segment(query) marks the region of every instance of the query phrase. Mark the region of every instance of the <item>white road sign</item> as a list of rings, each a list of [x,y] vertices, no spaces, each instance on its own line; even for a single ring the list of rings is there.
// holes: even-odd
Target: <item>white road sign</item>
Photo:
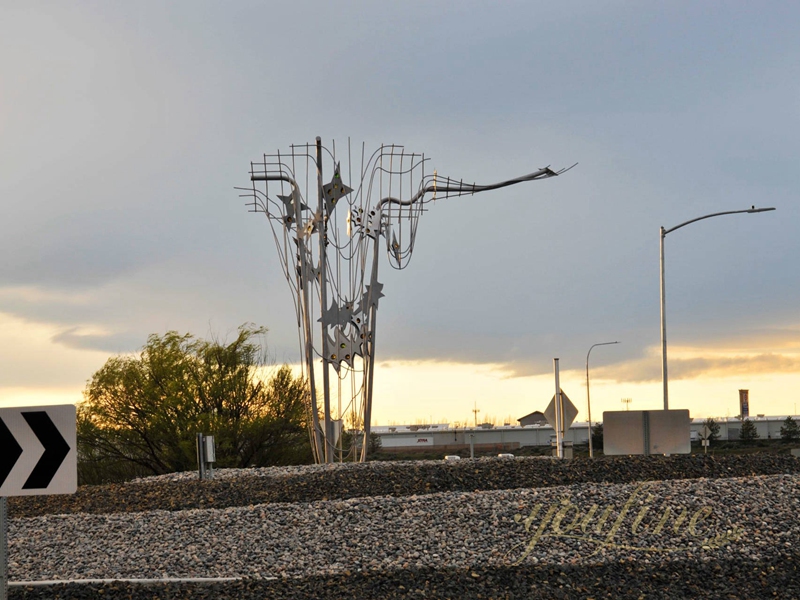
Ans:
[[[0,497],[12,496],[62,494],[74,493],[77,488],[76,411],[75,405],[56,405],[0,409]]]
[[[562,432],[566,432],[573,422],[578,413],[578,410],[563,391],[562,388],[561,393],[563,409],[563,421]],[[549,424],[556,430],[556,399],[554,395],[544,413],[544,415]]]

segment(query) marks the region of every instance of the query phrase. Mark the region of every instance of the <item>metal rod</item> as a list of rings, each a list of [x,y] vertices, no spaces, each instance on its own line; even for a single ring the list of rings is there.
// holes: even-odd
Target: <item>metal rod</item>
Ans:
[[[718,212],[695,218],[684,222],[669,229],[660,226],[660,286],[661,320],[662,365],[663,406],[665,411],[669,409],[668,388],[667,349],[665,294],[664,240],[667,234],[695,222],[714,217],[732,214],[740,214],[744,213],[751,214],[777,210],[773,207],[761,208],[757,208],[753,205],[750,209]]]
[[[379,251],[381,230],[379,229],[374,238],[373,255],[373,260],[370,281],[370,292],[367,299],[370,304],[369,311],[368,327],[366,333],[365,346],[367,350],[364,358],[368,360],[367,370],[366,393],[366,401],[364,409],[364,438],[361,461],[365,463],[367,456],[367,448],[371,431],[371,421],[373,394],[374,360],[374,354],[376,330],[377,308],[376,309],[377,296],[373,301],[372,294],[376,294],[379,259]]]
[[[327,310],[327,262],[326,243],[328,220],[323,211],[324,202],[322,176],[322,151],[321,138],[316,136],[316,155],[318,202],[318,213],[321,217],[319,240],[320,298],[321,307],[323,311]],[[330,405],[329,365],[329,354],[327,326],[323,318],[321,324],[322,335],[323,361],[322,360],[323,376],[324,446],[324,459],[326,463],[332,463],[335,448],[333,447],[332,440]]]
[[[458,183],[454,185],[447,185],[437,184],[435,177],[433,183],[424,187],[407,201],[392,197],[387,197],[380,200],[378,206],[382,207],[385,203],[392,203],[400,205],[412,205],[424,197],[426,193],[453,193],[457,194],[464,193],[475,193],[493,190],[517,184],[518,183],[557,176],[569,169],[565,169],[557,172],[553,171],[547,167],[530,174],[493,184],[483,185]]]
[[[301,307],[303,319],[305,342],[305,356],[308,369],[310,400],[312,411],[312,424],[315,434],[315,452],[318,462],[323,462],[325,455],[325,443],[324,434],[320,430],[314,369],[314,356],[312,339],[310,301],[308,287],[309,278],[307,262],[306,258],[307,254],[305,242],[299,228],[301,223],[301,204],[299,196],[299,191],[295,184],[292,191],[298,193],[298,198],[294,201],[295,219],[298,228],[296,240],[299,256],[299,287],[301,294]]]
[[[596,343],[589,348],[586,359],[586,376],[587,398],[588,428],[589,450],[589,457],[593,459],[592,434],[592,426],[591,411],[589,385],[589,357],[593,347],[605,345],[618,344],[617,340],[612,342]]]

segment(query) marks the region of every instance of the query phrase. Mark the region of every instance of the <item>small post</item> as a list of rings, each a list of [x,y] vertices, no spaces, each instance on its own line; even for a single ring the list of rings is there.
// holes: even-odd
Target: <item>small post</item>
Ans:
[[[7,511],[7,497],[0,497],[0,600],[8,600],[8,534]]]
[[[203,435],[204,451],[204,458],[206,465],[208,478],[213,478],[213,474],[214,470],[213,466],[216,461],[215,454],[215,443],[214,436],[207,436]]]
[[[555,384],[555,401],[556,435],[557,454],[558,458],[563,458],[563,438],[562,434],[563,422],[563,413],[561,391],[559,377],[559,358],[554,358]]]
[[[699,433],[699,436],[702,441],[702,445],[704,449],[704,455],[707,455],[707,452],[710,441],[711,432],[710,428],[705,424],[702,429]]]
[[[470,458],[474,460],[474,435],[470,433]]]
[[[199,479],[201,480],[205,479],[205,449],[203,441],[204,437],[202,433],[197,433],[197,440],[196,444],[199,475]]]

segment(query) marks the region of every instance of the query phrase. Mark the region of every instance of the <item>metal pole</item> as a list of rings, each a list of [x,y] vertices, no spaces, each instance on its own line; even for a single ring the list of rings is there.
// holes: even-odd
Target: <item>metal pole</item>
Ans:
[[[327,310],[327,295],[326,291],[327,279],[326,241],[327,233],[327,217],[324,213],[324,204],[322,175],[322,153],[321,138],[316,136],[316,156],[318,191],[318,214],[321,215],[322,221],[319,225],[321,230],[319,237],[320,303],[323,311]],[[330,405],[329,367],[329,355],[327,325],[323,319],[321,324],[322,334],[323,359],[322,364],[323,372],[324,448],[324,461],[332,464],[334,451],[332,440]]]
[[[0,497],[0,600],[8,600],[8,532],[7,497]]]
[[[301,308],[305,341],[305,357],[308,370],[312,424],[314,432],[314,447],[317,463],[325,461],[325,432],[320,431],[314,369],[314,356],[311,319],[310,296],[308,288],[309,280],[308,266],[304,257],[307,256],[304,239],[298,230],[296,240],[300,257],[299,265],[300,273]],[[301,215],[301,205],[300,201],[295,201],[295,222],[299,228],[302,222]]]
[[[371,421],[373,394],[374,362],[374,355],[377,309],[376,305],[378,298],[367,297],[370,304],[369,310],[368,325],[366,333],[367,337],[364,345],[366,349],[364,359],[368,361],[365,388],[366,401],[364,409],[364,442],[361,455],[361,462],[366,462],[367,456],[367,447],[371,432]],[[376,293],[379,259],[379,246],[381,234],[379,230],[375,237],[373,249],[373,260],[370,281],[370,296]]]
[[[617,340],[612,342],[598,343],[591,346],[587,353],[586,364],[586,376],[587,398],[588,428],[589,450],[589,457],[593,459],[592,434],[592,425],[590,401],[589,382],[589,357],[592,350],[595,346],[618,344]]]
[[[664,245],[666,233],[663,225],[660,229],[660,301],[661,323],[662,366],[663,405],[665,411],[669,409],[668,395],[667,349],[666,326],[665,289]]]
[[[665,307],[664,248],[664,240],[667,234],[692,223],[714,217],[731,214],[756,213],[774,211],[775,207],[761,208],[755,208],[754,205],[749,209],[714,213],[695,218],[668,229],[660,226],[660,279],[661,301],[661,329],[662,351],[662,377],[664,410],[668,410],[668,388],[667,355],[666,322]]]
[[[555,402],[556,434],[557,458],[563,458],[563,443],[561,430],[562,430],[563,415],[562,414],[562,405],[559,376],[559,359],[554,357],[555,387]]]
[[[592,431],[591,412],[590,403],[589,380],[589,355],[591,351],[594,346],[592,346],[587,354],[586,363],[586,376],[587,398],[588,429],[589,457],[593,459],[593,448]]]

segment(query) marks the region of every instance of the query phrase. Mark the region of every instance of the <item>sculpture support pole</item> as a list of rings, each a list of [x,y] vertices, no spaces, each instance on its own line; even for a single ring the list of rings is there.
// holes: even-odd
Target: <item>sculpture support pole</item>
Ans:
[[[322,176],[322,152],[321,139],[318,135],[316,139],[316,155],[318,190],[318,213],[323,221],[319,225],[320,254],[319,263],[320,302],[323,314],[327,307],[327,262],[326,257],[327,217],[324,213],[324,204]],[[321,325],[322,335],[322,363],[324,406],[324,461],[332,464],[334,447],[332,439],[331,415],[330,410],[329,355],[327,324],[323,316]],[[309,368],[313,370],[313,364],[309,363]]]
[[[324,438],[320,429],[317,401],[315,377],[313,366],[314,362],[314,355],[312,339],[311,318],[308,287],[309,277],[305,241],[298,228],[297,242],[299,257],[299,267],[300,289],[302,296],[302,317],[305,341],[305,357],[308,370],[310,398],[310,403],[312,414],[313,440],[316,459],[318,463],[324,460]],[[301,223],[301,202],[295,202],[295,223]]]
[[[309,367],[308,371],[310,400],[310,407],[312,414],[312,419],[314,450],[317,464],[324,459],[324,440],[319,421],[315,377],[313,369],[313,348],[311,340],[311,329],[306,316],[309,312],[308,307],[307,294],[304,283],[303,290],[304,333],[306,338],[305,347],[306,363]]]
[[[367,367],[366,394],[366,400],[364,412],[364,438],[362,446],[361,462],[366,462],[367,448],[370,437],[373,390],[374,359],[375,337],[377,310],[376,305],[378,298],[372,298],[372,294],[377,294],[377,283],[379,256],[380,229],[376,232],[374,245],[373,260],[370,282],[370,293],[368,299],[370,303],[369,310],[369,316],[367,337],[365,345],[366,349],[365,357],[368,361]]]

